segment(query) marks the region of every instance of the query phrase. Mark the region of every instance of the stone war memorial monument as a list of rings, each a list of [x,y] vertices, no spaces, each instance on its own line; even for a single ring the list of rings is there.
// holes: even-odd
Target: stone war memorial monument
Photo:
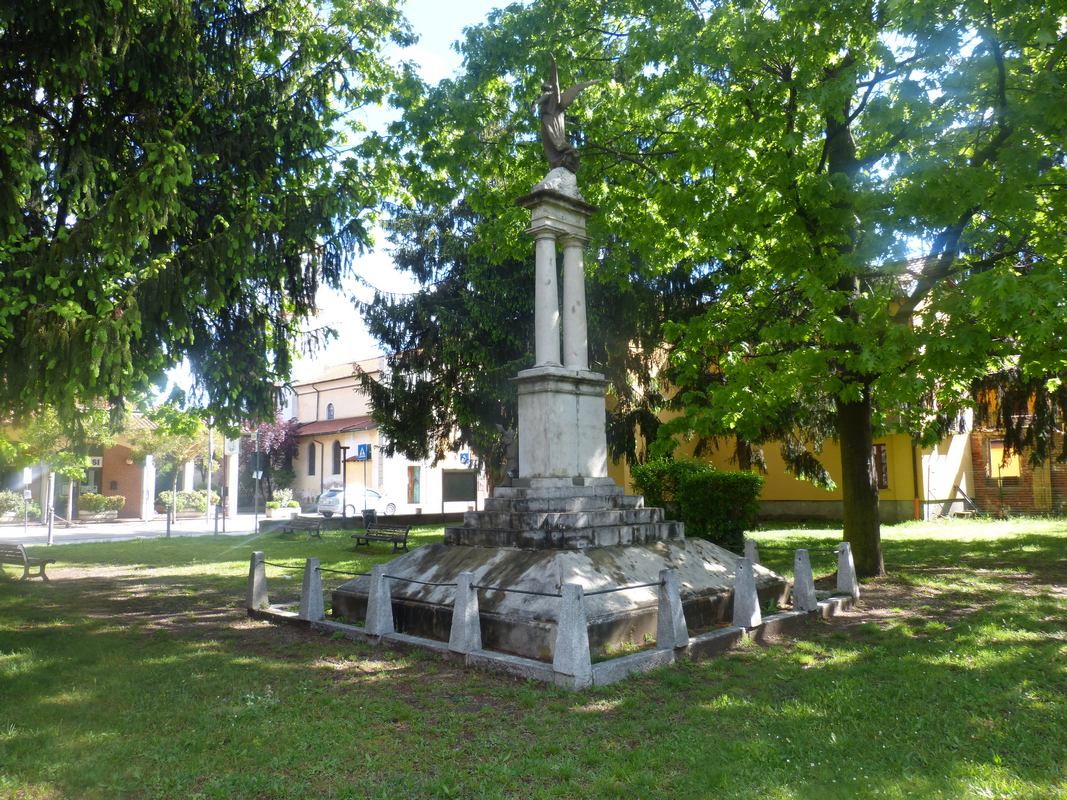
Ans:
[[[646,508],[642,497],[629,495],[607,475],[605,378],[589,368],[583,253],[587,243],[586,220],[598,210],[583,199],[575,179],[580,155],[565,139],[564,111],[591,82],[579,83],[560,93],[555,60],[551,61],[551,76],[534,108],[540,112],[543,144],[552,171],[516,202],[532,214],[527,233],[535,239],[535,366],[517,373],[519,468],[511,486],[497,487],[482,511],[466,512],[463,525],[445,528],[444,543],[420,547],[388,563],[392,609],[397,631],[432,638],[448,640],[460,573],[469,573],[478,591],[482,648],[550,661],[556,654],[563,594],[577,592],[584,605],[590,647],[594,655],[626,643],[641,643],[657,633],[658,586],[662,569],[676,570],[686,625],[691,630],[730,621],[738,556],[705,540],[685,538],[683,523],[665,520],[662,508]],[[371,580],[369,576],[346,582],[332,593],[332,613],[352,620],[366,617]],[[760,596],[780,598],[786,586],[781,577],[755,564],[755,580]],[[562,248],[562,313],[556,255]]]

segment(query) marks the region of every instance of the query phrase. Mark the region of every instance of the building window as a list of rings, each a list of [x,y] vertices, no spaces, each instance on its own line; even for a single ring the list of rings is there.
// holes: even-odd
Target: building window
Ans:
[[[327,420],[333,420],[335,417],[335,410],[334,405],[331,403],[327,405],[326,412],[326,416]]]
[[[880,490],[889,488],[888,473],[887,449],[885,444],[875,444],[872,449],[872,454],[874,465],[877,484]]]
[[[333,461],[333,475],[339,475],[342,471],[342,452],[340,442],[335,440],[332,447]]]
[[[1020,462],[1018,454],[1013,452],[1006,456],[1004,442],[1000,440],[990,440],[988,448],[988,456],[986,464],[986,476],[995,479],[1020,478]]]
[[[415,466],[408,466],[408,503],[421,503],[421,467]]]
[[[316,448],[314,443],[309,443],[307,457],[308,457],[307,468],[307,473],[310,477],[315,475],[315,452]]]

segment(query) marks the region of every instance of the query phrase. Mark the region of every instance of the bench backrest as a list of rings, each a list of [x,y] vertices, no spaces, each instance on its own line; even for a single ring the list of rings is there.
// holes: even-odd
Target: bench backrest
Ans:
[[[27,555],[23,544],[16,544],[0,543],[0,559],[9,562],[21,563],[25,564],[27,560]]]
[[[371,523],[366,526],[367,533],[376,532],[399,535],[406,535],[409,533],[411,526],[383,525],[376,523]]]

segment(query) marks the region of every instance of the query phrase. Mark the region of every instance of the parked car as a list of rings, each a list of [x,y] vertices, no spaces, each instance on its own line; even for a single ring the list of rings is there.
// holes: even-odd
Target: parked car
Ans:
[[[344,491],[339,486],[326,491],[320,496],[317,507],[320,514],[328,518],[336,514],[342,514],[342,501],[347,500],[347,516],[360,516],[364,508],[376,510],[380,515],[393,515],[396,511],[396,505],[378,492],[372,489],[362,489],[358,487],[348,487],[346,498]]]

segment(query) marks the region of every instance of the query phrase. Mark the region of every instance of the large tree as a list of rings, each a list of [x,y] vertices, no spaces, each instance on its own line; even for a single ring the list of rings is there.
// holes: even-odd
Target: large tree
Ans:
[[[0,407],[25,414],[43,404],[56,408],[68,424],[86,406],[104,397],[120,415],[125,397],[161,379],[164,369],[189,361],[195,399],[222,423],[273,411],[273,383],[289,376],[291,354],[321,283],[337,285],[353,254],[369,243],[367,223],[388,176],[358,150],[363,137],[352,114],[381,100],[397,76],[382,52],[387,43],[411,38],[394,0],[270,0],[147,0],[135,3],[89,0],[3,3],[0,13]]]
[[[461,195],[481,217],[471,247],[491,263],[522,258],[531,249],[515,201],[545,172],[530,110],[553,50],[568,82],[601,78],[567,114],[583,160],[578,185],[601,212],[589,221],[595,247],[617,236],[626,247],[598,254],[599,281],[624,274],[635,261],[651,274],[683,269],[714,276],[718,286],[699,315],[666,323],[674,382],[686,412],[666,430],[760,442],[785,419],[807,433],[828,433],[841,443],[845,539],[852,543],[862,575],[882,573],[877,484],[872,462],[872,438],[884,429],[906,431],[922,442],[936,437],[974,379],[1007,366],[1030,381],[1062,372],[1067,287],[1063,257],[1065,235],[1067,26],[1062,12],[1040,3],[921,0],[912,3],[714,2],[579,3],[547,0],[496,12],[486,25],[466,31],[464,74],[425,91],[409,83],[398,101],[406,113],[396,131],[417,146],[408,183],[414,196],[446,202]]]

